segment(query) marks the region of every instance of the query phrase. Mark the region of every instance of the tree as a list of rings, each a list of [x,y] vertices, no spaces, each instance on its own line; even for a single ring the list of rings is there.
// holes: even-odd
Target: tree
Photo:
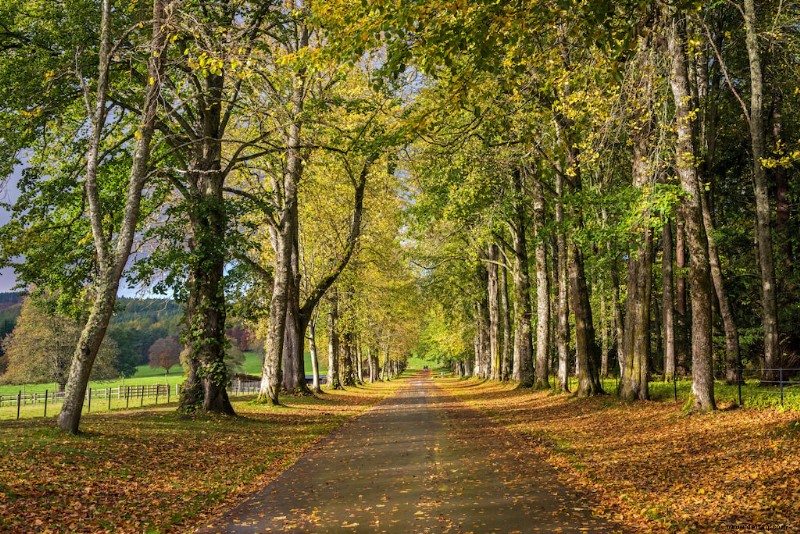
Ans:
[[[761,281],[762,319],[764,334],[764,363],[767,370],[763,378],[768,382],[777,380],[776,369],[780,364],[779,329],[778,321],[776,278],[771,223],[770,205],[766,172],[762,161],[766,154],[766,135],[764,105],[764,85],[760,46],[758,42],[757,19],[754,0],[745,0],[743,13],[750,75],[750,104],[749,113],[744,109],[748,122],[751,141],[753,177],[756,208],[756,227],[755,232]]]
[[[59,391],[63,391],[66,385],[74,348],[81,334],[81,324],[77,319],[48,314],[45,309],[48,303],[35,301],[26,296],[15,330],[2,341],[3,348],[8,366],[1,378],[4,383],[13,384],[52,382],[56,383]],[[118,350],[116,344],[107,338],[101,345],[96,361],[91,374],[92,379],[99,380],[117,377],[118,373],[114,366]]]
[[[52,69],[37,76],[66,78],[71,81],[54,84],[58,92],[45,91],[52,99],[34,112],[39,118],[33,126],[22,124],[22,135],[9,123],[11,134],[2,149],[12,151],[33,147],[32,177],[52,171],[53,179],[64,183],[66,190],[53,195],[43,184],[49,180],[41,179],[22,188],[34,193],[21,197],[14,209],[16,222],[9,227],[10,236],[30,235],[32,239],[19,241],[4,254],[10,263],[16,255],[25,255],[18,273],[27,283],[42,278],[41,288],[58,289],[60,297],[67,301],[84,290],[82,284],[89,283],[93,302],[75,353],[59,421],[62,430],[77,434],[87,385],[93,363],[108,327],[120,281],[131,251],[139,220],[144,185],[148,174],[151,143],[154,132],[166,35],[163,26],[168,15],[165,0],[152,0],[152,34],[144,42],[133,32],[140,24],[127,32],[118,26],[132,22],[140,12],[113,10],[111,0],[102,0],[99,11],[100,21],[96,19],[91,7],[82,2],[70,4],[69,17],[82,21],[94,34],[84,42],[70,42],[68,27],[53,27],[54,14],[33,2],[13,12],[14,36],[22,42],[11,46],[31,49],[32,57],[13,55],[15,60],[35,65],[42,55],[50,55]],[[123,50],[133,58],[137,51],[145,51],[146,76],[141,85],[129,84],[125,87],[142,102],[136,118],[110,110],[109,95],[116,82],[115,56]],[[52,261],[46,228],[56,226],[70,238],[66,243],[81,243],[52,270],[64,270],[53,278],[47,277],[40,266]],[[1,106],[19,119],[25,118],[30,103],[5,97]],[[85,213],[86,217],[81,226],[90,233],[90,239],[75,236],[76,221]],[[69,46],[52,49],[46,39],[53,34],[58,42],[69,41]],[[52,211],[73,222],[54,223],[45,214]],[[28,10],[45,16],[43,24],[28,18]],[[123,170],[113,163],[129,158],[130,166]],[[106,179],[109,174],[117,178],[127,175],[121,182]],[[80,198],[79,209],[68,204]],[[53,157],[60,152],[65,156],[65,162]],[[75,183],[82,173],[83,183]],[[78,276],[69,276],[74,268]]]
[[[680,29],[682,25],[681,16],[665,8],[667,51],[670,68],[670,83],[674,99],[677,136],[675,155],[677,171],[681,186],[685,194],[681,207],[690,256],[690,283],[692,318],[692,394],[688,404],[692,409],[702,411],[716,409],[713,386],[711,343],[712,317],[711,300],[711,286],[707,239],[703,222],[701,203],[701,190],[696,171],[694,146],[695,137],[689,105],[691,99],[686,63],[685,41]]]
[[[177,338],[173,336],[157,339],[150,347],[148,351],[148,365],[152,368],[161,368],[165,370],[165,379],[168,385],[168,380],[169,370],[175,365],[179,364],[182,348]]]
[[[629,400],[649,400],[648,384],[651,343],[650,330],[653,232],[650,224],[651,209],[645,199],[645,205],[642,209],[639,221],[633,231],[638,238],[633,253],[628,261],[627,302],[624,331],[624,365],[621,370],[620,397]],[[660,171],[653,162],[652,153],[653,118],[652,113],[656,94],[655,79],[655,51],[649,38],[642,36],[636,58],[632,63],[638,74],[633,91],[631,107],[636,116],[629,123],[631,131],[630,136],[633,144],[632,165],[632,184],[646,200],[654,176]]]

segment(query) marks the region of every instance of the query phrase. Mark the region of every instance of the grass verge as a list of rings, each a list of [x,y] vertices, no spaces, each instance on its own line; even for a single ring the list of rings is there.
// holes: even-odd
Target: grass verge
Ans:
[[[271,408],[238,398],[233,404],[240,417],[179,418],[172,406],[147,410],[83,416],[81,436],[62,435],[50,419],[7,422],[0,425],[0,457],[4,458],[0,474],[0,531],[117,531],[154,532],[187,531],[236,502],[239,498],[273,480],[320,438],[388,396],[400,382],[396,381],[332,392],[316,397],[283,397],[284,406]]]
[[[748,529],[756,531],[800,529],[800,515],[797,511],[800,494],[800,426],[797,412],[774,409],[737,409],[702,415],[681,415],[679,404],[663,402],[625,403],[611,396],[581,399],[563,395],[514,389],[513,385],[448,378],[436,378],[449,393],[486,413],[509,430],[540,449],[568,483],[587,489],[600,498],[596,512],[623,522],[633,529],[652,532],[715,532]]]

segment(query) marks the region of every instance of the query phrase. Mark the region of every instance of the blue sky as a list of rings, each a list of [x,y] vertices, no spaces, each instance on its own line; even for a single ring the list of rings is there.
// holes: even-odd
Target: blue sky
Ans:
[[[16,200],[18,192],[16,188],[16,184],[18,180],[21,167],[17,167],[9,178],[4,182],[0,182],[0,202],[6,203],[10,203]],[[16,279],[12,268],[6,268],[0,270],[0,292],[9,291],[16,283]],[[4,225],[10,220],[10,214],[0,206],[0,226]]]

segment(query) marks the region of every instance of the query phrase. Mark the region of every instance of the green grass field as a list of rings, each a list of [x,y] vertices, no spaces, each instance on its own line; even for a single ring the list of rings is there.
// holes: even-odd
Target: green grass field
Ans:
[[[167,377],[162,369],[156,369],[141,364],[133,377],[90,381],[89,388],[92,392],[91,412],[99,412],[133,408],[169,402],[173,403],[177,400],[175,386],[186,381],[180,365],[173,366]],[[56,384],[50,383],[40,384],[8,385],[0,386],[0,394],[5,400],[0,399],[0,419],[17,419],[17,409],[14,397],[19,393],[44,395],[45,391],[49,391],[47,417],[55,416],[60,408],[60,402],[53,402],[52,394],[56,389]],[[121,387],[130,387],[134,391],[136,386],[154,386],[157,385],[169,385],[169,397],[163,387],[158,399],[152,396],[138,396],[125,398],[125,393],[108,391]],[[262,361],[260,356],[252,352],[247,352],[240,372],[257,376],[261,374]],[[24,404],[19,409],[19,418],[41,417],[46,414],[42,400],[36,403]],[[408,369],[421,369],[426,365],[434,368],[435,363],[412,357],[408,362]],[[311,374],[311,362],[310,353],[305,353],[305,368],[307,376]],[[320,360],[320,374],[325,375],[327,371],[327,358],[323,356]],[[88,398],[84,409],[89,412]]]
[[[151,368],[147,365],[140,365],[132,378],[117,378],[109,380],[94,380],[89,383],[90,388],[113,388],[121,386],[167,384],[171,386],[182,383],[185,379],[182,368],[179,364],[171,368],[169,375],[165,376],[164,370]],[[42,393],[46,390],[53,391],[57,386],[53,383],[44,383],[40,384],[8,385],[0,385],[0,395],[15,395],[19,392],[26,393]],[[261,359],[256,353],[246,352],[242,372],[247,374],[260,375],[261,371]],[[307,357],[307,369],[310,369],[310,358]]]
[[[176,364],[166,377],[163,369],[156,369],[141,364],[133,377],[90,381],[89,386],[93,393],[91,411],[96,412],[147,406],[156,404],[156,397],[138,397],[125,399],[123,394],[114,394],[110,400],[108,396],[108,389],[123,387],[166,385],[170,387],[169,397],[166,396],[166,388],[163,389],[157,404],[176,401],[175,386],[185,381],[182,367]],[[40,384],[8,385],[0,386],[0,396],[5,397],[5,401],[0,401],[0,419],[14,419],[18,416],[14,398],[19,393],[44,395],[45,391],[49,391],[50,398],[47,409],[47,416],[56,416],[60,407],[60,402],[52,402],[52,394],[58,387],[53,383],[42,383]],[[252,352],[247,352],[240,372],[251,375],[260,376],[262,367],[262,361],[260,356]],[[20,418],[40,417],[44,416],[44,405],[41,400],[34,404],[23,404],[19,411]],[[306,352],[305,363],[306,374],[311,375],[311,361],[310,354]],[[327,371],[327,358],[320,362],[320,373],[324,375]],[[85,411],[89,408],[87,401]]]

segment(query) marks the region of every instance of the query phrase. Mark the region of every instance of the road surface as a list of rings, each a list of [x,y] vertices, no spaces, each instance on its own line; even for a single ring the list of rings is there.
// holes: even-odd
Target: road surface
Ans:
[[[197,532],[435,532],[614,532],[622,528],[592,515],[584,498],[559,481],[553,468],[524,442],[483,415],[451,397],[431,380],[430,373],[422,372],[408,378],[398,391],[367,413],[342,427],[261,491],[256,493]]]

